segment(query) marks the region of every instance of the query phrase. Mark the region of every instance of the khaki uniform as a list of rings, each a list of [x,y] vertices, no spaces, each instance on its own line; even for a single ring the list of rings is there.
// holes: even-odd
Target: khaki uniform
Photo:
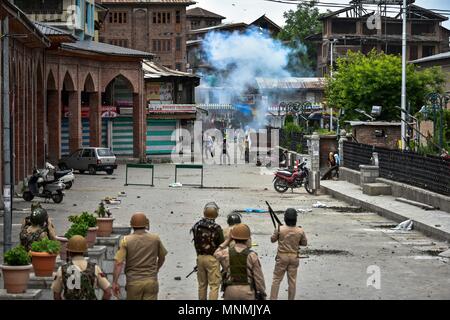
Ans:
[[[95,271],[96,281],[95,286],[103,290],[109,289],[110,284],[105,275],[102,271],[98,265],[95,265]],[[58,294],[62,293],[63,287],[63,280],[62,269],[60,266],[57,271],[56,275],[51,287],[52,291]],[[88,263],[82,255],[72,256],[72,264],[79,268],[80,272],[82,272],[86,270]]]
[[[271,290],[271,300],[277,300],[280,284],[286,272],[287,272],[288,284],[288,300],[294,300],[296,292],[296,285],[297,271],[299,264],[299,246],[307,246],[307,238],[302,228],[294,226],[292,227],[283,225],[278,228],[271,237],[271,241],[274,242],[278,241],[278,249]]]
[[[265,294],[265,284],[264,277],[259,259],[255,252],[250,252],[247,258],[247,274],[249,283],[253,283],[257,291]],[[255,300],[255,291],[253,287],[249,285],[228,285],[225,290],[224,297],[225,300]],[[219,261],[223,269],[228,271],[226,272],[230,275],[230,269],[229,248],[223,249],[219,247],[214,254],[215,258]],[[238,252],[244,251],[247,247],[245,244],[237,243],[234,248]]]
[[[197,255],[197,264],[198,272],[197,270],[198,288],[199,300],[207,300],[207,290],[209,285],[209,300],[218,300],[220,285],[221,281],[220,264],[214,256],[210,255]]]
[[[120,244],[120,248],[116,254],[115,259],[117,263],[125,262],[126,286],[127,300],[157,300],[159,286],[157,277],[158,271],[158,260],[163,258],[167,255],[167,251],[163,245],[158,235],[139,230],[130,235],[124,237]]]

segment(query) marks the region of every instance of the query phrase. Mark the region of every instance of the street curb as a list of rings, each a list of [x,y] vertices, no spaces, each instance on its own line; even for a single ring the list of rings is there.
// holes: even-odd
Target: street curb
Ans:
[[[322,192],[335,198],[349,203],[360,207],[366,210],[374,212],[382,216],[397,222],[402,222],[410,219],[409,217],[399,214],[395,212],[364,201],[344,194],[330,188],[323,186],[319,186]],[[414,223],[414,229],[423,233],[428,236],[441,240],[445,241],[450,242],[450,233],[446,232],[435,227],[418,222],[416,220],[412,219]]]

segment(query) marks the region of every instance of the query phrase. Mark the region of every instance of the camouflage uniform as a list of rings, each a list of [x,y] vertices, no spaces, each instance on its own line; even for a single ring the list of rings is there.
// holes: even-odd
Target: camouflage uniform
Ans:
[[[105,275],[100,268],[100,267],[93,263],[86,261],[84,257],[80,255],[72,257],[72,261],[64,265],[59,268],[56,275],[51,288],[53,292],[58,293],[63,292],[64,299],[69,300],[97,300],[95,292],[95,287],[99,287],[104,290],[109,289],[110,284]],[[79,269],[81,277],[80,282],[80,289],[70,289],[67,285],[70,280],[71,272],[67,272],[70,266],[74,266],[75,268]]]
[[[22,224],[21,230],[19,236],[21,245],[25,247],[27,251],[31,251],[31,246],[33,242],[46,238],[53,240],[56,238],[56,233],[53,224],[49,218],[49,223],[43,226],[37,225],[33,225],[30,220],[30,217],[26,217]]]

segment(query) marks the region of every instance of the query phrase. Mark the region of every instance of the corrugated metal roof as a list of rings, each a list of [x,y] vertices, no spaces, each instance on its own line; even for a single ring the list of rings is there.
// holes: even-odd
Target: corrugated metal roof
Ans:
[[[257,77],[255,80],[258,88],[261,89],[325,89],[325,78],[313,78],[315,77],[307,78],[288,77],[284,78],[268,78]]]
[[[243,22],[238,22],[240,23],[230,23],[222,24],[205,28],[197,29],[189,31],[190,34],[206,33],[207,32],[215,30],[225,30],[230,29],[243,27],[244,28],[248,27],[248,24],[247,24]]]
[[[361,125],[370,126],[401,126],[401,123],[399,122],[392,122],[376,121],[372,122],[366,121],[345,121],[348,123],[352,126],[363,126]]]
[[[447,59],[450,59],[450,51],[448,52],[446,52],[430,56],[423,58],[418,59],[410,62],[411,63],[420,63],[432,61]]]
[[[68,32],[52,26],[48,25],[44,23],[34,21],[35,26],[37,27],[40,32],[47,36],[63,36],[72,37],[74,40],[78,40],[79,38],[72,34]]]
[[[143,67],[144,74],[144,78],[147,79],[166,77],[184,77],[199,78],[198,76],[193,74],[174,70],[170,69],[151,61],[145,60],[142,65]]]
[[[191,0],[101,0],[102,5],[103,4],[127,4],[136,3],[138,4],[142,3],[146,3],[153,4],[151,3],[158,4],[185,4],[187,5],[196,4],[196,2]]]
[[[83,40],[72,43],[62,43],[61,48],[65,49],[86,51],[91,52],[110,55],[115,56],[124,56],[137,57],[149,59],[154,56],[154,54],[122,47],[112,45],[104,43],[87,40]]]
[[[225,19],[225,17],[220,15],[204,9],[200,7],[196,7],[186,11],[186,15],[189,17],[201,17],[210,18]]]

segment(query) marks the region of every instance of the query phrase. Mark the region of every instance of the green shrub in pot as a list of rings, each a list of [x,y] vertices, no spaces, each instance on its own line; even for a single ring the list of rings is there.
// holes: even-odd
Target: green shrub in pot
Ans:
[[[73,215],[68,217],[69,221],[73,223],[85,223],[87,224],[89,228],[96,227],[96,217],[88,212],[83,212],[79,215]]]
[[[30,264],[31,260],[29,253],[26,250],[22,245],[19,245],[6,252],[4,256],[4,261],[6,265],[13,266],[25,266]]]
[[[61,246],[59,241],[51,240],[47,238],[42,239],[42,240],[32,243],[31,250],[33,252],[45,252],[51,254],[58,254],[60,250]]]
[[[89,228],[88,224],[87,224],[83,222],[78,222],[76,223],[72,223],[72,224],[68,231],[65,233],[64,237],[68,239],[75,235],[79,235],[85,237],[86,237]]]

